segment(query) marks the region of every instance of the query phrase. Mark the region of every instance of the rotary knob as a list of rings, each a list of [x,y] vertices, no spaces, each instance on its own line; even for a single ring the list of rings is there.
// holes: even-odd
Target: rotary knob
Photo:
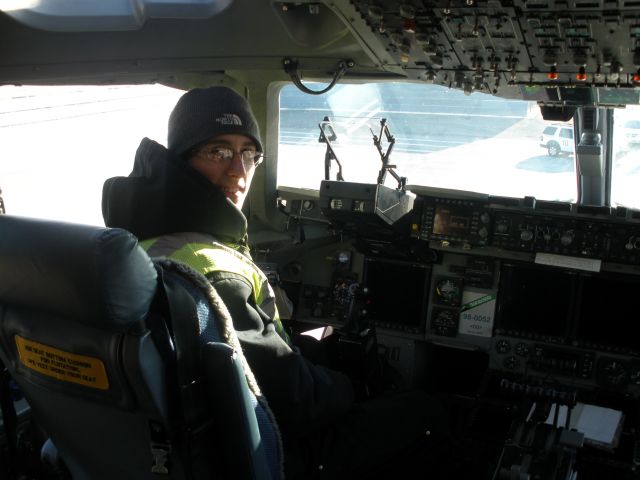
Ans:
[[[508,356],[510,357],[506,357],[503,361],[503,365],[506,369],[511,370],[512,370],[516,369],[519,365],[519,360],[514,356]]]
[[[508,353],[511,349],[511,345],[509,341],[505,339],[501,339],[496,342],[495,346],[495,350],[499,353],[504,354]]]
[[[573,231],[566,231],[560,236],[560,241],[563,246],[568,246],[572,243],[574,239],[574,235]]]
[[[632,236],[628,238],[624,246],[625,249],[629,251],[633,250],[636,239],[636,237]]]
[[[529,230],[522,230],[520,234],[520,239],[527,242],[532,240],[534,236],[533,231]]]
[[[508,224],[503,222],[501,222],[496,225],[496,232],[500,234],[503,234],[508,232]]]

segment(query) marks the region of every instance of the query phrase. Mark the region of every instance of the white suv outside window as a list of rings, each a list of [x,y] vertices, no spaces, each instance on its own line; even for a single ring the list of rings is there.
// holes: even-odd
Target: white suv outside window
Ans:
[[[545,128],[542,133],[540,146],[547,149],[549,156],[556,156],[562,153],[573,154],[575,153],[575,147],[573,127],[565,125],[550,125]]]
[[[635,119],[631,119],[624,122],[622,126],[622,130],[623,138],[626,142],[628,146],[634,146],[640,144],[640,120]]]

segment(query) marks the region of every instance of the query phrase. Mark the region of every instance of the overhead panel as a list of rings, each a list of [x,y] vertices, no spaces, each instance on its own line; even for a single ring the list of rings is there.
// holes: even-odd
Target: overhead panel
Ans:
[[[526,95],[542,85],[566,87],[587,86],[617,88],[622,87],[633,88],[640,85],[640,2],[606,1],[524,0],[448,0],[403,2],[354,0],[350,4],[393,59],[394,67],[401,67],[407,77],[463,89],[467,92],[480,91],[504,95],[503,89],[516,87]]]

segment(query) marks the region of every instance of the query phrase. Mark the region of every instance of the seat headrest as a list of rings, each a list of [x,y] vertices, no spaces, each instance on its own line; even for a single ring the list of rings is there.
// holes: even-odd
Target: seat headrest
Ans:
[[[27,307],[68,317],[86,324],[123,330],[144,318],[154,297],[156,286],[156,272],[151,260],[139,246],[136,237],[124,230],[33,219],[2,214],[0,218],[0,306],[5,305]]]

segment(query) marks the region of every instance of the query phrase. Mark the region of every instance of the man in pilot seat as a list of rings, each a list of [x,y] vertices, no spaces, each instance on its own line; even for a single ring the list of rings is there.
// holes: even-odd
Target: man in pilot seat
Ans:
[[[429,396],[415,392],[390,396],[357,403],[350,379],[341,373],[312,363],[293,345],[278,316],[274,295],[265,275],[252,261],[247,241],[247,221],[241,210],[256,169],[263,159],[263,148],[257,123],[246,100],[225,86],[190,90],[179,99],[170,116],[168,124],[168,149],[145,137],[136,152],[133,170],[129,176],[107,179],[103,192],[103,215],[107,226],[124,228],[136,235],[151,256],[162,256],[183,262],[206,276],[228,308],[245,356],[276,418],[283,437],[286,478],[374,478],[377,474],[396,476],[402,468],[429,463],[425,458],[442,446],[440,432],[444,430],[445,417],[438,402]]]

